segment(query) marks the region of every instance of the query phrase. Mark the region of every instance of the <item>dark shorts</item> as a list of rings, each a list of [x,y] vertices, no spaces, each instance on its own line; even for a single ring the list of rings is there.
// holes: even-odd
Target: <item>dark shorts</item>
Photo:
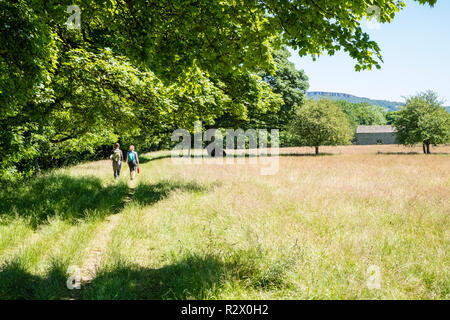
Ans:
[[[128,162],[128,165],[130,169],[130,173],[132,171],[136,171],[137,167],[137,163],[135,162]]]
[[[116,171],[120,171],[121,169],[121,162],[119,162],[113,161],[113,170]]]

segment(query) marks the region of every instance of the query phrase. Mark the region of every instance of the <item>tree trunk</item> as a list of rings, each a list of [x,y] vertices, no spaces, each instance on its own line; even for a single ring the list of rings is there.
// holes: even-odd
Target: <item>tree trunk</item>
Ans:
[[[315,146],[315,155],[319,155],[319,146]]]
[[[425,143],[423,143],[423,153],[426,154],[427,153]]]
[[[40,168],[38,159],[36,159],[35,162],[35,170],[34,174],[36,175],[40,175],[41,174],[41,170]]]
[[[431,154],[430,149],[430,143],[428,143],[426,144],[427,150],[427,154]]]

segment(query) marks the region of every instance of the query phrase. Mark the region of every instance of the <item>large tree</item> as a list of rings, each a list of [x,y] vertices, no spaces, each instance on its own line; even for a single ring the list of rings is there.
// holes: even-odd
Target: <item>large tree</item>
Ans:
[[[429,91],[424,93],[420,93],[407,99],[406,106],[401,108],[395,115],[395,119],[393,124],[397,130],[397,136],[398,142],[407,145],[413,145],[418,143],[422,143],[424,153],[430,154],[430,145],[435,145],[450,142],[450,115],[443,106],[436,93]]]
[[[80,0],[76,3],[81,10],[81,29],[66,29],[66,23],[70,15],[66,9],[73,4],[73,0],[0,0],[0,155],[0,178],[12,176],[16,171],[33,172],[33,162],[51,158],[60,153],[62,157],[67,150],[87,150],[98,144],[109,142],[121,135],[149,135],[168,131],[178,126],[187,126],[197,119],[209,121],[226,113],[246,117],[249,105],[277,110],[276,97],[257,74],[263,70],[275,72],[274,50],[286,44],[298,51],[301,56],[308,55],[317,56],[324,52],[331,54],[342,49],[355,59],[357,70],[379,67],[382,60],[380,47],[361,29],[361,20],[371,14],[370,7],[375,4],[380,7],[380,22],[390,22],[404,5],[404,0],[359,0],[340,2],[324,0],[294,0],[290,1],[262,0]],[[437,0],[416,0],[422,3],[434,4]]]
[[[291,119],[297,108],[302,105],[305,98],[305,94],[309,87],[308,78],[303,70],[297,70],[294,64],[289,60],[290,54],[287,48],[283,47],[282,49],[275,52],[273,56],[276,64],[276,71],[274,75],[266,71],[261,74],[264,81],[268,83],[273,92],[279,94],[283,100],[283,103],[277,113],[270,113],[266,122],[269,128],[273,128],[284,129]]]
[[[338,107],[334,101],[327,99],[316,100],[308,100],[302,107],[298,108],[296,115],[290,124],[290,131],[295,140],[299,145],[315,147],[315,154],[319,155],[319,147],[323,145],[340,145],[349,144],[351,137],[351,131],[348,119],[341,109]]]

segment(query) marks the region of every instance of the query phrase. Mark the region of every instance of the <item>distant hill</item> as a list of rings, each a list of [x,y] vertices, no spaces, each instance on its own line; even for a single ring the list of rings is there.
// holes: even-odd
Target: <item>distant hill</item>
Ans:
[[[384,100],[376,100],[362,97],[358,97],[353,95],[343,93],[327,92],[314,91],[312,92],[307,92],[307,97],[314,100],[327,98],[334,100],[344,100],[353,103],[360,103],[365,102],[374,105],[380,106],[387,109],[389,111],[393,111],[398,110],[398,107],[405,104],[401,102],[396,102]]]
[[[307,92],[307,97],[314,100],[327,98],[334,100],[344,100],[353,103],[360,103],[365,102],[374,105],[380,106],[390,111],[396,111],[399,107],[405,104],[401,102],[396,102],[385,100],[377,100],[363,97],[359,97],[352,95],[344,93],[314,91],[311,92]],[[450,113],[450,106],[444,108]]]

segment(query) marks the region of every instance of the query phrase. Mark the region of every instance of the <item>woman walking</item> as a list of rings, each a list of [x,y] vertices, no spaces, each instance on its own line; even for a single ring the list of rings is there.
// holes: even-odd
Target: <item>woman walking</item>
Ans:
[[[130,169],[130,176],[131,180],[134,180],[136,172],[136,171],[139,167],[139,160],[138,155],[136,151],[133,150],[135,149],[134,145],[131,145],[127,154],[127,159],[128,165]]]

